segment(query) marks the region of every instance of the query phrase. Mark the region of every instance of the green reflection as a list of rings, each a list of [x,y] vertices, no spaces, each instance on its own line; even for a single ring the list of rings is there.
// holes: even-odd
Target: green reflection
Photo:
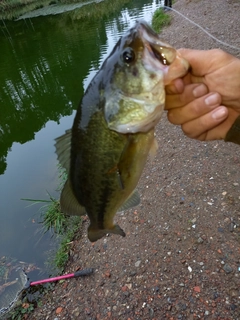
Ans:
[[[75,109],[83,93],[83,82],[93,61],[96,65],[99,58],[101,45],[106,43],[106,36],[104,22],[91,21],[91,29],[86,33],[82,26],[81,22],[75,23],[70,18],[70,14],[66,15],[37,18],[32,21],[28,20],[8,23],[0,35],[1,50],[0,75],[0,173],[3,173],[6,167],[6,159],[7,153],[14,141],[22,143],[34,139],[34,134],[42,128],[48,120],[59,121],[60,117],[71,114],[74,105]],[[11,35],[6,37],[7,33]]]
[[[83,81],[87,76],[91,67],[99,68],[99,57],[103,46],[107,43],[106,22],[114,20],[120,32],[124,27],[120,13],[124,4],[130,10],[141,7],[152,1],[137,0],[133,1],[127,0],[106,0],[100,3],[95,3],[73,11],[62,14],[8,22],[0,21],[0,47],[1,51],[0,68],[0,174],[4,173],[7,166],[6,161],[7,154],[14,142],[24,143],[33,139],[36,133],[50,120],[58,122],[62,116],[70,115],[77,106],[83,94]]]

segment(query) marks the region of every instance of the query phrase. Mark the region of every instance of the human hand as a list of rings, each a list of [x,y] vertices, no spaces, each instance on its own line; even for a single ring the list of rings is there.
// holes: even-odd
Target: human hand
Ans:
[[[240,114],[240,60],[221,50],[216,49],[207,51],[180,49],[179,52],[190,64],[191,68],[187,75],[182,79],[177,79],[170,85],[166,87],[166,104],[165,109],[168,110],[168,118],[170,122],[177,125],[181,125],[184,132],[188,137],[203,140],[211,140],[224,139],[227,133],[236,119]]]

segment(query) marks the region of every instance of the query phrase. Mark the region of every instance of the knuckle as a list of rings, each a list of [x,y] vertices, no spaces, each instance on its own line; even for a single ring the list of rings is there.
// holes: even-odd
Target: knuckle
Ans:
[[[182,130],[186,136],[193,139],[197,137],[196,136],[195,130],[192,129],[192,126],[191,128],[187,122],[186,124],[184,124],[181,126]]]
[[[175,119],[174,112],[172,110],[169,110],[167,113],[168,121],[173,124],[177,124],[175,123]]]

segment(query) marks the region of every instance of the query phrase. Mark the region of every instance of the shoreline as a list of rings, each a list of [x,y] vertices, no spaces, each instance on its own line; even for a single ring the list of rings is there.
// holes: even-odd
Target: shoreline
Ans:
[[[87,0],[72,1],[56,0],[24,0],[26,1],[16,0],[18,1],[8,3],[7,1],[2,2],[0,6],[0,20],[18,20],[38,16],[38,10],[40,13],[39,15],[44,15],[40,12],[48,12],[45,14],[55,14],[64,12],[68,11],[67,7],[74,7],[68,10],[73,10],[86,4],[93,2],[99,2],[104,0],[89,1]],[[31,15],[32,12],[36,12]],[[45,10],[48,8],[50,10]],[[54,11],[58,13],[53,13]],[[22,18],[20,17],[25,16]]]

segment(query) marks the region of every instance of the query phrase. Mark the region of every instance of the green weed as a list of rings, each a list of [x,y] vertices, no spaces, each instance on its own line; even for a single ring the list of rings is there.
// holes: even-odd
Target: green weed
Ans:
[[[77,217],[73,217],[69,218],[68,224],[68,228],[66,231],[58,249],[52,262],[53,266],[59,270],[61,272],[63,272],[66,264],[68,260],[69,252],[69,246],[79,230],[79,226],[81,221],[81,217],[75,216]]]
[[[43,232],[52,231],[58,238],[59,243],[60,241],[59,247],[56,252],[53,259],[49,262],[57,272],[62,272],[68,260],[69,244],[72,241],[80,227],[81,223],[81,217],[77,216],[68,216],[61,212],[60,207],[60,201],[52,197],[48,192],[49,199],[45,200],[39,199],[32,199],[26,198],[21,200],[29,201],[32,202],[30,206],[41,203],[46,203],[40,209],[42,219],[41,223],[43,227]],[[57,190],[60,191],[67,179],[67,175],[66,170],[59,165],[58,168],[60,181]]]
[[[21,320],[25,318],[24,316],[31,313],[35,308],[34,304],[25,302],[20,305],[12,310],[8,318],[8,319],[17,320]]]
[[[155,32],[159,33],[161,32],[163,27],[170,25],[171,21],[171,16],[164,12],[164,11],[161,7],[154,12],[152,19],[152,28],[153,28]]]

